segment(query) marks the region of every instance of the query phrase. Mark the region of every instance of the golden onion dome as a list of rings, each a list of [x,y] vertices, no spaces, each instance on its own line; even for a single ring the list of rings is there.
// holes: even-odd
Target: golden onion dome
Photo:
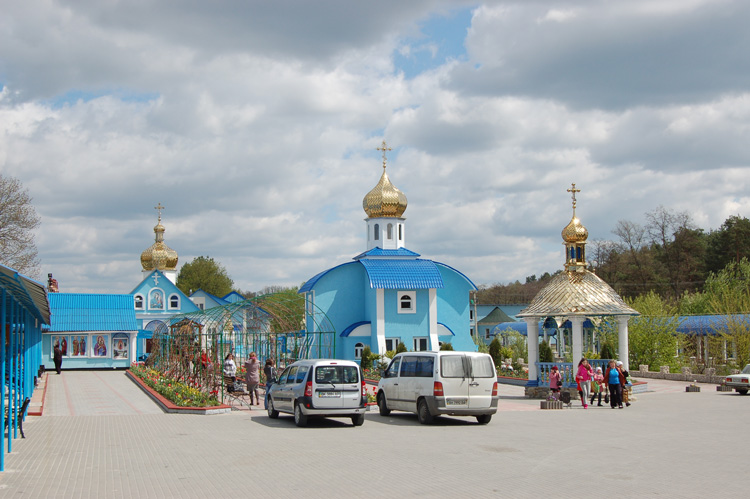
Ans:
[[[387,147],[385,140],[382,145],[378,150],[383,150],[383,172],[378,184],[363,198],[363,208],[369,218],[376,218],[389,217],[398,218],[402,216],[407,207],[407,199],[404,193],[394,186],[391,182],[386,172],[386,157],[385,152],[392,150]]]
[[[176,270],[178,261],[178,255],[176,251],[170,248],[164,243],[163,236],[165,229],[161,222],[161,218],[159,215],[159,220],[157,224],[154,228],[155,236],[155,243],[141,253],[141,264],[144,271],[159,270]]]
[[[588,237],[588,230],[583,226],[578,218],[574,216],[566,227],[562,230],[561,234],[565,243],[581,243],[586,241]]]

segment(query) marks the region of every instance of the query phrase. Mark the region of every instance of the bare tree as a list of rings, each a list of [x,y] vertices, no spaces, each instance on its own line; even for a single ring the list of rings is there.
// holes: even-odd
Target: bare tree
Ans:
[[[18,179],[0,174],[0,263],[1,263],[31,277],[39,277],[40,263],[34,239],[33,230],[40,225],[40,220],[31,202],[31,198]]]
[[[652,244],[659,258],[665,269],[670,286],[675,297],[681,294],[680,270],[684,265],[683,261],[686,255],[681,251],[681,247],[675,243],[675,236],[679,233],[686,231],[695,231],[696,229],[689,212],[676,212],[668,209],[663,206],[660,206],[654,210],[645,214],[647,220],[646,229]]]

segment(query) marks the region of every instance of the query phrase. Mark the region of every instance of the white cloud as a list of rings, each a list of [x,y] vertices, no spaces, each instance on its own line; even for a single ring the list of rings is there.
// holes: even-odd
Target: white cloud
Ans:
[[[743,22],[748,9],[743,2],[569,2],[493,2],[477,6],[465,41],[468,60],[452,60],[407,79],[394,65],[394,57],[432,15],[473,5],[459,0],[378,3],[296,2],[195,3],[180,9],[143,0],[125,3],[36,1],[6,5],[0,25],[0,170],[23,180],[43,221],[37,238],[44,273],[53,272],[65,291],[128,292],[140,279],[140,252],[153,243],[156,202],[164,205],[165,242],[179,252],[181,265],[202,254],[217,258],[242,290],[258,290],[267,285],[297,285],[324,269],[347,261],[366,248],[362,198],[377,182],[381,172],[378,146],[384,137],[394,149],[389,155],[389,176],[408,198],[407,247],[457,268],[478,284],[511,281],[562,267],[560,232],[572,215],[567,187],[574,181],[581,189],[578,213],[593,238],[608,238],[618,219],[641,221],[643,214],[659,205],[690,211],[701,228],[717,228],[729,214],[749,215],[748,156],[745,145],[750,119],[749,73],[744,62],[748,38]],[[445,41],[425,37],[419,47],[430,48]]]

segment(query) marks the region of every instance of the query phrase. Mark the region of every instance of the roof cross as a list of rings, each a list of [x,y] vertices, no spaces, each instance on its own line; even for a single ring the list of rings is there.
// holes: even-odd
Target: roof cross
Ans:
[[[165,209],[165,207],[161,205],[160,201],[157,206],[153,208],[156,209],[158,212],[158,218],[160,222],[161,220],[161,210]]]
[[[381,147],[376,148],[376,150],[378,150],[382,151],[383,163],[383,167],[385,170],[386,166],[386,151],[392,151],[392,148],[388,147],[385,140],[383,140]]]
[[[566,190],[568,192],[572,193],[572,203],[573,209],[575,212],[576,204],[576,193],[581,192],[581,190],[580,189],[576,189],[575,185],[577,184],[573,183],[572,182],[572,187]]]

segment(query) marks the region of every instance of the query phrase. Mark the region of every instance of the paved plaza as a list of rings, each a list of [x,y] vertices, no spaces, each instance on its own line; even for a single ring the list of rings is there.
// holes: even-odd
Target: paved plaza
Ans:
[[[0,497],[69,497],[73,498],[134,497],[334,497],[503,497],[577,496],[748,497],[744,470],[749,450],[745,424],[750,406],[750,397],[715,391],[715,385],[702,385],[701,393],[685,393],[685,383],[649,380],[650,391],[639,395],[631,407],[621,410],[597,407],[542,411],[537,400],[524,400],[522,387],[501,386],[500,411],[486,427],[476,424],[473,418],[440,418],[435,426],[419,426],[415,416],[395,413],[385,419],[370,411],[363,427],[353,428],[348,420],[316,420],[307,428],[297,428],[289,415],[271,421],[261,409],[208,416],[165,414],[120,371],[64,371],[60,376],[49,374],[43,416],[29,416],[24,425],[27,438],[13,441],[13,452],[5,456],[6,471],[0,474]]]

